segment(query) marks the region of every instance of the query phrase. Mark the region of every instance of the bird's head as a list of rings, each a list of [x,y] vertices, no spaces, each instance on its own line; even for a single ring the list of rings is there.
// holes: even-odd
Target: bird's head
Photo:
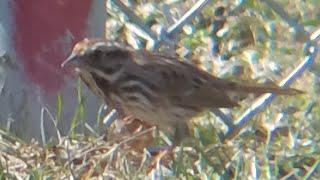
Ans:
[[[121,45],[113,42],[109,42],[101,39],[84,39],[76,44],[68,58],[61,64],[62,68],[68,67],[70,66],[75,68],[81,71],[85,70],[90,71],[94,69],[105,71],[111,68],[115,68],[121,64],[128,58],[129,52],[127,49],[121,47]]]

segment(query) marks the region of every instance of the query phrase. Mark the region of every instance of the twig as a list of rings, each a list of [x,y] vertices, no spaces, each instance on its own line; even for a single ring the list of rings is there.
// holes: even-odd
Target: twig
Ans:
[[[41,136],[43,145],[47,144],[46,143],[46,139],[44,127],[44,113],[47,112],[48,116],[49,114],[50,119],[52,122],[55,128],[59,142],[60,144],[61,140],[61,135],[54,117],[50,112],[47,107],[42,107],[41,112],[40,126],[41,132]]]
[[[67,141],[66,151],[67,151],[68,162],[71,162],[70,159],[71,161],[71,156],[69,146],[70,141],[71,140]],[[73,164],[69,163],[68,166],[69,169],[72,177],[73,179],[77,179],[77,177],[73,169],[72,170],[72,165]]]

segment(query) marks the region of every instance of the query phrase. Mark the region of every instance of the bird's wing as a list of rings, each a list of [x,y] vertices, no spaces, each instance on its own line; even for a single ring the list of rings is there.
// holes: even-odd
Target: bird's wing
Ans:
[[[217,107],[233,107],[238,105],[237,103],[231,100],[227,93],[220,89],[216,88],[212,85],[211,78],[215,78],[209,74],[185,62],[179,61],[174,58],[160,55],[151,54],[147,52],[142,52],[146,54],[133,58],[135,63],[139,64],[141,68],[139,71],[143,73],[145,77],[152,78],[154,83],[160,87],[159,92],[163,95],[160,97],[167,96],[175,104],[187,106],[192,107],[202,108]]]

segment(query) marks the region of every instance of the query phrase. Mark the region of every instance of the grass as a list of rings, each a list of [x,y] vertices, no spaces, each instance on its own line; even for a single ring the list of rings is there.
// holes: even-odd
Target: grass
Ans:
[[[304,73],[302,77],[296,80],[294,87],[306,91],[306,94],[290,97],[279,97],[261,113],[255,116],[241,134],[226,142],[220,142],[220,134],[224,132],[225,128],[213,114],[208,112],[193,120],[191,130],[195,137],[183,143],[183,147],[178,147],[174,149],[172,154],[160,152],[150,152],[145,148],[150,144],[161,145],[170,140],[170,134],[164,133],[157,134],[147,125],[139,121],[127,122],[126,127],[130,130],[119,133],[112,133],[113,126],[109,127],[109,134],[103,134],[101,120],[103,116],[99,109],[97,124],[91,128],[82,118],[86,113],[85,100],[81,83],[79,80],[77,94],[78,104],[73,117],[68,137],[61,137],[58,141],[46,142],[43,147],[37,141],[25,142],[6,131],[0,131],[1,136],[0,147],[0,179],[7,179],[62,179],[71,177],[85,179],[102,177],[113,179],[143,179],[147,177],[157,179],[161,178],[168,179],[182,178],[186,179],[320,179],[319,167],[320,153],[320,130],[319,84],[318,75],[320,71],[319,67],[316,63],[310,70]],[[191,34],[181,33],[177,48],[178,56],[195,64],[213,74],[238,80],[255,81],[262,81],[266,79],[278,81],[287,75],[303,58],[304,40],[299,40],[295,33],[290,32],[288,26],[270,7],[259,1],[246,1],[241,11],[237,12],[237,16],[228,17],[222,29],[216,34],[211,31],[215,22],[213,10],[219,6],[213,3],[203,10],[202,16],[197,17],[190,25],[195,33]],[[320,4],[316,1],[284,1],[279,1],[284,9],[291,15],[295,17],[312,32],[320,23],[318,15]],[[149,22],[166,22],[161,11],[161,4],[146,4],[154,6],[160,11],[149,16],[143,12],[144,3],[137,1],[136,7],[140,9],[138,13]],[[233,109],[231,115],[235,120],[255,99],[250,96],[241,101],[241,107]],[[118,40],[132,39],[132,35],[125,26],[114,28],[117,35],[113,34]],[[51,119],[57,123],[61,122],[61,110],[65,108],[62,96],[57,95],[57,112]],[[192,4],[177,1],[171,5],[173,13],[177,16],[181,16],[180,4],[186,9],[190,8]],[[214,53],[227,59],[219,60],[211,56],[210,45],[215,38],[221,49]],[[220,1],[227,9],[234,6],[233,2]],[[121,21],[116,18],[110,16],[110,20]]]

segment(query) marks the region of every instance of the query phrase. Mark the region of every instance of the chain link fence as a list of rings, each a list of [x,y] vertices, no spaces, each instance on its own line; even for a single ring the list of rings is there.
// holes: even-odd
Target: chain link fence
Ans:
[[[206,29],[209,39],[207,42],[208,51],[206,53],[211,55],[205,57],[211,61],[224,61],[228,55],[223,54],[222,45],[223,38],[228,37],[226,30],[223,26],[228,23],[234,23],[235,20],[239,20],[245,26],[255,26],[254,23],[258,23],[264,19],[265,13],[272,13],[280,19],[282,25],[287,25],[287,33],[300,44],[304,45],[304,52],[300,54],[300,57],[295,57],[286,63],[296,64],[295,67],[289,68],[291,72],[284,70],[286,75],[283,79],[279,81],[278,85],[284,87],[288,87],[301,76],[309,68],[313,65],[319,51],[317,44],[320,38],[320,29],[310,33],[306,31],[306,27],[284,10],[283,6],[278,2],[271,0],[262,0],[258,2],[246,1],[246,0],[234,2],[221,2],[206,0],[191,1],[184,4],[179,1],[171,2],[172,6],[177,9],[174,16],[170,10],[170,6],[164,3],[157,10],[154,3],[149,3],[140,6],[140,12],[144,8],[154,10],[144,14],[161,11],[164,21],[162,24],[151,20],[145,17],[139,17],[131,7],[135,7],[134,3],[127,2],[126,4],[118,0],[109,0],[107,3],[107,13],[112,17],[106,24],[107,33],[106,38],[116,38],[114,29],[127,28],[131,34],[127,38],[127,42],[136,48],[140,48],[145,45],[151,51],[157,51],[165,46],[171,51],[173,46],[178,49],[178,43],[182,33],[186,36],[190,36],[197,33],[195,22],[199,24],[209,22],[201,22],[213,18],[210,22],[210,28]],[[243,109],[241,113],[237,113],[235,120],[230,113],[220,110],[212,110],[224,123],[227,127],[225,133],[221,135],[222,140],[230,140],[239,134],[251,121],[254,116],[266,108],[276,97],[274,94],[265,94],[255,100],[247,109]],[[277,19],[273,22],[264,22],[269,24],[269,37],[272,42],[272,31],[277,31]],[[253,12],[252,9],[246,10],[249,6],[258,5],[265,8],[256,8],[262,12]],[[233,49],[244,49],[240,46],[247,46],[246,43],[252,43],[243,41],[238,45],[234,45]],[[120,21],[123,25],[114,26],[112,19],[117,19],[114,21]],[[259,31],[257,35],[253,33],[254,41],[259,41]],[[265,48],[269,48],[268,52],[274,50],[272,44]],[[211,16],[203,17],[209,12]],[[151,30],[152,23],[156,24]],[[278,114],[287,114],[283,111]],[[256,31],[262,30],[258,27]],[[272,63],[278,60],[271,60]],[[246,35],[241,38],[245,39]],[[244,27],[240,27],[239,31]],[[187,51],[185,54],[191,53]],[[262,11],[266,9],[267,12]]]
[[[186,1],[178,0],[107,0],[106,11],[108,15],[105,26],[107,39],[121,41],[135,48],[146,48],[151,51],[174,55],[222,78],[229,78],[235,81],[263,82],[270,83],[276,82],[283,87],[292,86],[305,92],[305,94],[290,97],[265,94],[258,97],[250,96],[241,97],[241,107],[232,109],[213,109],[211,113],[204,114],[198,122],[203,124],[193,126],[195,141],[185,146],[173,148],[170,154],[152,152],[147,149],[148,143],[167,144],[169,138],[160,132],[159,138],[153,138],[152,133],[155,128],[142,128],[135,125],[128,134],[120,133],[119,137],[101,136],[101,129],[105,130],[100,121],[100,115],[104,114],[105,106],[101,106],[95,127],[81,119],[91,119],[80,116],[87,110],[97,110],[91,104],[86,106],[81,103],[90,98],[89,93],[83,92],[79,81],[71,90],[77,89],[77,98],[72,97],[73,93],[58,97],[57,109],[70,109],[66,96],[79,101],[68,136],[59,130],[60,116],[52,114],[49,108],[41,107],[41,117],[40,123],[29,123],[30,126],[40,127],[43,146],[35,140],[24,142],[0,129],[1,139],[0,161],[1,165],[0,175],[9,179],[26,179],[30,177],[41,179],[48,177],[55,179],[176,179],[269,179],[319,179],[320,155],[320,108],[319,104],[320,82],[320,67],[316,60],[319,51],[320,29],[320,2],[316,0],[305,1],[293,0],[262,0],[258,1],[248,0],[226,1],[190,0]],[[57,142],[48,141],[46,135],[45,119],[47,115],[54,127],[47,129],[57,132]],[[5,65],[0,71],[7,71],[11,65],[7,54],[0,52],[0,63]],[[0,80],[0,94],[7,91],[3,86],[6,76]],[[108,126],[113,118],[112,113],[105,117]],[[0,102],[3,112],[6,108],[6,98]],[[22,125],[22,132],[26,136],[27,126]],[[13,121],[9,119],[7,125],[8,132]],[[28,114],[22,111],[24,123]],[[74,132],[78,126],[84,133]],[[33,101],[34,97],[26,96],[28,100]],[[221,127],[221,132],[212,132]],[[65,129],[70,126],[61,124]],[[27,109],[33,105],[26,104]],[[17,80],[10,83],[22,82]],[[25,108],[18,106],[18,110]]]

